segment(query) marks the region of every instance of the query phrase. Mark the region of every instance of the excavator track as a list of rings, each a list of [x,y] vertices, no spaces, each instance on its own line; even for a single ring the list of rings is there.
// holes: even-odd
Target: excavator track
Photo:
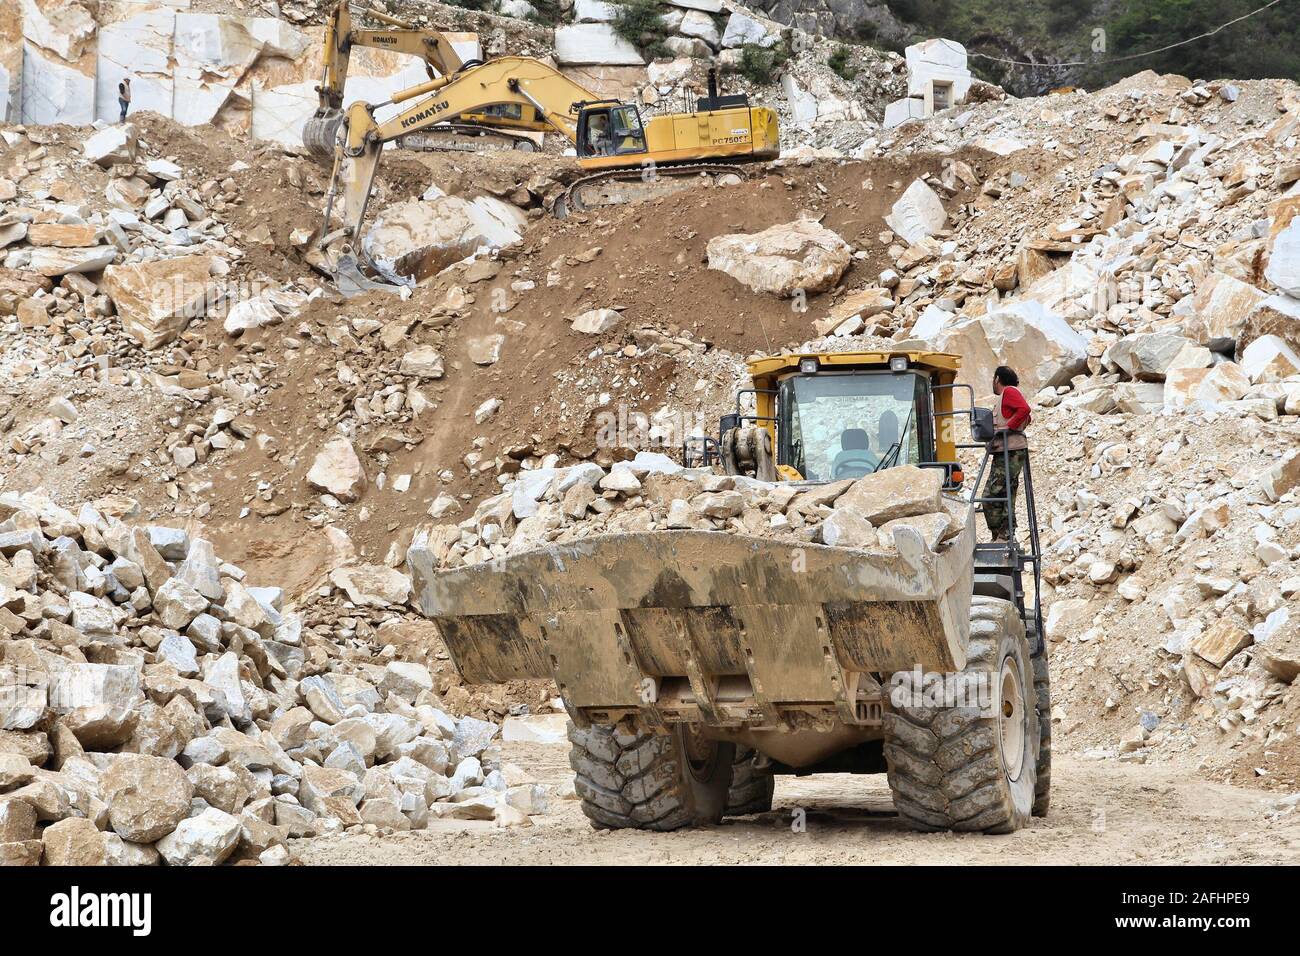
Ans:
[[[658,198],[697,184],[694,180],[707,178],[714,185],[727,176],[735,176],[737,184],[747,178],[748,172],[740,165],[724,163],[696,163],[688,164],[612,170],[597,173],[575,180],[552,204],[552,214],[563,220],[572,212],[583,212],[596,208]]]
[[[534,141],[524,136],[473,124],[450,123],[432,127],[422,132],[409,134],[398,139],[396,144],[403,149],[422,151],[436,151],[485,152],[517,150],[523,152],[537,151],[538,147]]]

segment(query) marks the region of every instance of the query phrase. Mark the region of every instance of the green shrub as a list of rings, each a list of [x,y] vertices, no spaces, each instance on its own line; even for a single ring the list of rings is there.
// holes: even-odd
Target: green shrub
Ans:
[[[657,0],[622,0],[614,4],[615,15],[611,25],[616,34],[638,48],[651,47],[661,43],[668,34],[661,15],[661,7]]]
[[[782,42],[768,49],[751,44],[741,46],[741,59],[739,65],[733,68],[732,72],[738,73],[754,85],[768,85],[774,82],[781,69],[791,56],[786,44]]]
[[[563,11],[557,0],[527,0],[537,12],[528,18],[532,22],[545,26],[554,26],[563,21]]]
[[[828,64],[832,71],[846,81],[854,80],[859,71],[857,65],[851,62],[851,50],[846,46],[838,44],[828,60]]]

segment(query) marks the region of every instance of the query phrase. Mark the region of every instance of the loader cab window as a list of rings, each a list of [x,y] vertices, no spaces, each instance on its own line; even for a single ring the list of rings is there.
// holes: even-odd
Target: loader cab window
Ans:
[[[579,134],[579,155],[590,157],[616,156],[647,151],[645,136],[637,108],[629,105],[605,107],[583,111]]]
[[[932,447],[928,383],[921,374],[871,371],[792,376],[779,383],[777,399],[778,463],[790,465],[807,480],[827,481],[859,477],[883,468],[929,460],[930,454],[924,450]]]

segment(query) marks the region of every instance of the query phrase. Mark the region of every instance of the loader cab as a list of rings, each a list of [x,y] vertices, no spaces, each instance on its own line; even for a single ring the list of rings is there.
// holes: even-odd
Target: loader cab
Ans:
[[[756,359],[749,363],[753,387],[740,391],[735,412],[723,417],[718,438],[696,439],[683,450],[689,464],[721,463],[725,468],[777,480],[824,482],[855,478],[903,464],[942,469],[947,489],[959,489],[964,479],[957,455],[953,417],[970,411],[953,412],[953,389],[969,387],[954,385],[960,358],[946,353],[916,352],[792,354]]]
[[[621,156],[647,152],[646,137],[637,106],[611,101],[584,107],[579,114],[576,151],[579,158],[599,158]]]

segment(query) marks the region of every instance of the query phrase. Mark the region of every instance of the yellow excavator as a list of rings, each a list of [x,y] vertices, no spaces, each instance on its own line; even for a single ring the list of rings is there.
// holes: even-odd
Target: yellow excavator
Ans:
[[[386,103],[355,102],[347,109],[335,145],[335,160],[320,247],[336,244],[340,258],[358,255],[358,241],[378,162],[386,145],[455,117],[478,115],[511,107],[530,108],[553,130],[560,133],[574,146],[579,166],[591,173],[573,182],[551,205],[555,215],[662,195],[704,178],[713,180],[736,175],[736,164],[774,158],[779,154],[779,135],[776,111],[750,105],[746,95],[720,95],[714,74],[710,73],[708,96],[697,99],[689,112],[655,115],[643,123],[638,105],[598,96],[539,59],[509,56],[474,64],[397,93]],[[412,104],[380,123],[373,115],[380,106]],[[336,198],[341,203],[343,226],[331,233],[330,223]]]
[[[430,79],[449,75],[483,61],[463,58],[457,47],[473,39],[474,35],[427,30],[369,7],[355,10],[356,18],[381,24],[383,28],[359,27],[348,0],[341,0],[327,20],[324,37],[321,84],[316,87],[320,102],[314,115],[304,126],[302,136],[305,147],[316,157],[333,159],[336,137],[344,118],[343,97],[353,48],[381,49],[422,59]],[[537,147],[537,135],[553,129],[532,107],[506,104],[452,117],[420,133],[402,136],[398,145],[410,149],[479,151],[491,149],[515,149],[530,151]]]

